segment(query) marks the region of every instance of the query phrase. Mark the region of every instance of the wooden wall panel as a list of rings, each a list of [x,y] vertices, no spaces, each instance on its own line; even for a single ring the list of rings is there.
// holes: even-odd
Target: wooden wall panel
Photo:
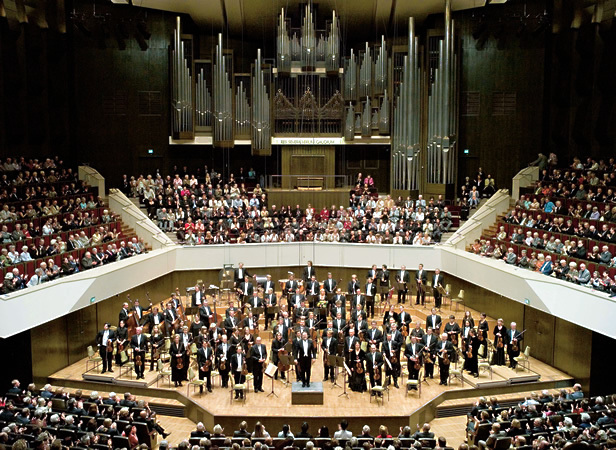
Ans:
[[[556,318],[553,316],[536,309],[529,307],[525,307],[525,318],[524,322],[518,322],[520,330],[525,329],[527,330],[524,336],[524,343],[523,347],[531,346],[531,355],[550,365],[554,365],[554,340],[555,324]]]
[[[593,332],[577,325],[556,317],[555,323],[554,336],[554,358],[553,365],[572,375],[583,385],[585,392],[587,392],[590,382],[591,368],[592,344]]]
[[[68,347],[67,326],[67,315],[30,330],[31,336],[32,371],[34,381],[40,383],[45,380],[48,375],[70,364]]]

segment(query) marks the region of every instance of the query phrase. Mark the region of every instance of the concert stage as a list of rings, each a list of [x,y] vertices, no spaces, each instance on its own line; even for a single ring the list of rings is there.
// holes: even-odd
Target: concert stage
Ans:
[[[53,385],[103,392],[118,391],[118,385],[138,396],[145,396],[177,401],[184,405],[185,414],[195,422],[202,421],[210,429],[218,422],[227,430],[236,429],[239,422],[246,419],[251,427],[257,420],[261,420],[270,432],[279,430],[283,423],[290,424],[295,431],[305,419],[318,419],[317,423],[327,425],[331,431],[336,430],[338,421],[345,418],[356,426],[367,424],[374,428],[384,422],[388,424],[390,431],[395,431],[400,426],[411,425],[414,429],[416,424],[435,418],[438,406],[443,402],[456,400],[471,403],[482,395],[495,396],[571,386],[574,381],[570,376],[530,356],[530,371],[521,369],[513,370],[504,366],[492,366],[492,372],[482,371],[478,379],[464,373],[463,381],[454,378],[449,386],[439,386],[438,365],[434,377],[421,383],[421,393],[413,391],[406,392],[406,375],[399,380],[400,389],[390,385],[381,402],[371,402],[369,392],[359,393],[346,389],[347,395],[343,395],[343,373],[338,373],[336,384],[322,381],[323,399],[322,404],[294,404],[292,385],[279,379],[273,383],[275,395],[269,395],[272,386],[271,379],[266,377],[263,382],[264,393],[254,393],[252,380],[248,381],[249,390],[245,402],[229,401],[230,389],[222,389],[219,375],[213,378],[213,392],[201,394],[185,383],[183,387],[175,388],[168,378],[160,378],[156,371],[148,371],[150,365],[146,365],[145,380],[136,380],[123,370],[122,377],[117,366],[111,374],[100,374],[100,369],[86,371],[86,358],[51,375],[48,381]],[[311,383],[321,382],[323,378],[323,360],[320,352],[312,368]],[[418,319],[424,323],[430,304],[423,308],[407,306],[406,310],[412,314],[414,321]],[[261,336],[269,351],[271,342],[271,333],[262,331]],[[452,313],[450,304],[440,312],[443,317]],[[288,380],[295,383],[296,379],[294,372],[289,372]],[[490,329],[494,326],[495,320],[489,317]],[[461,364],[452,363],[451,368],[460,368]],[[403,360],[403,370],[405,371],[407,362]],[[476,318],[479,313],[471,311]],[[382,313],[377,315],[381,322]]]

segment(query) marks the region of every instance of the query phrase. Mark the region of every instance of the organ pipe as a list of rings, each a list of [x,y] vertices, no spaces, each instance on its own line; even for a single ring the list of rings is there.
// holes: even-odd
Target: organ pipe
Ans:
[[[261,49],[258,49],[252,79],[252,88],[251,93],[252,107],[251,130],[251,138],[253,154],[256,152],[260,155],[271,154],[271,113],[269,96],[264,71],[262,65]]]
[[[289,36],[288,25],[285,16],[284,7],[279,17],[277,32],[277,67],[280,72],[290,72],[292,59],[291,54],[291,41]]]
[[[211,100],[211,95],[207,86],[204,70],[202,67],[197,74],[196,91],[196,125],[202,127],[211,126],[212,111]]]
[[[316,37],[311,4],[307,4],[305,7],[305,12],[302,23],[301,32],[302,30],[301,41],[301,61],[303,70],[313,70],[316,65]]]
[[[354,108],[351,102],[347,108],[347,112],[345,124],[344,133],[345,141],[353,141],[355,133],[354,114]]]
[[[371,105],[370,98],[367,98],[365,102],[361,120],[361,136],[368,137],[372,135],[372,126]]]
[[[338,72],[339,68],[339,59],[340,39],[339,22],[335,10],[332,13],[332,21],[329,25],[328,34],[326,38],[326,46],[325,63],[327,72]]]
[[[190,72],[188,55],[185,54],[185,48],[184,43],[181,38],[181,21],[179,15],[176,19],[176,27],[174,31],[173,48],[171,53],[172,67],[172,83],[173,97],[172,101],[173,111],[173,131],[174,137],[182,139],[190,138],[194,136],[193,116],[192,83],[192,77]]]
[[[359,78],[359,95],[361,98],[370,97],[372,94],[372,77],[373,61],[371,52],[369,46],[368,41],[365,44],[365,50],[363,59],[360,65]]]
[[[382,95],[387,87],[387,80],[388,66],[387,68],[388,58],[387,49],[384,36],[382,34],[381,39],[381,45],[378,51],[375,64],[374,83],[374,93],[377,95]]]
[[[352,48],[351,53],[349,58],[345,61],[344,76],[344,97],[347,101],[352,100],[350,101],[356,100],[357,94],[357,61]]]
[[[214,109],[214,146],[233,146],[233,103],[232,99],[233,93],[227,62],[223,54],[222,41],[222,34],[219,34],[215,54],[215,60],[213,77]]]
[[[245,87],[243,81],[240,81],[239,85],[237,85],[235,100],[235,136],[240,136],[245,137],[250,135],[250,126],[251,114]]]

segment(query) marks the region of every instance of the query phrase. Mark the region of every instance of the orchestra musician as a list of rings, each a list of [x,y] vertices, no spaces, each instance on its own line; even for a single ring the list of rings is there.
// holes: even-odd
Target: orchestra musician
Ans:
[[[391,378],[393,378],[395,388],[399,388],[398,382],[398,378],[400,374],[400,347],[396,341],[392,340],[392,335],[388,332],[386,339],[383,343],[381,353],[389,360],[389,364],[385,363],[385,368],[386,376],[391,383]]]
[[[451,361],[454,353],[454,349],[452,344],[448,339],[447,333],[442,333],[440,341],[436,345],[436,352],[438,356],[439,363],[440,381],[439,385],[448,385],[450,362],[448,365],[445,361],[445,355]]]
[[[316,280],[316,271],[313,266],[312,261],[307,261],[307,266],[303,268],[303,272],[302,277],[304,281],[304,282],[308,282],[310,279],[311,281],[314,276]]]
[[[416,363],[419,363],[419,366],[421,366],[423,360],[422,353],[424,347],[422,343],[418,342],[417,337],[411,335],[410,343],[406,345],[405,350],[405,357],[407,358],[408,378],[410,380],[418,380],[419,376],[420,367],[416,367]],[[412,386],[413,390],[418,388],[416,386]]]
[[[523,337],[521,332],[517,330],[517,326],[516,322],[511,322],[509,332],[508,330],[507,345],[507,351],[509,358],[510,368],[515,369],[517,365],[517,361],[513,358],[520,356],[520,348]],[[517,347],[517,349],[514,349],[514,343]]]
[[[370,317],[374,319],[375,305],[375,296],[377,291],[377,287],[372,278],[368,278],[365,288],[366,310]]]
[[[244,265],[241,261],[238,265],[238,268],[234,270],[234,279],[236,288],[242,281],[244,281],[246,276],[251,277],[251,275],[244,269]]]
[[[404,305],[399,305],[399,313],[398,313],[396,322],[399,324],[400,330],[405,325],[408,332],[410,325],[412,318],[410,314],[405,312],[404,307]]]
[[[248,298],[252,297],[254,291],[254,287],[249,278],[247,274],[246,276],[245,274],[244,281],[239,283],[238,288],[237,286],[240,302],[247,302]]]
[[[301,340],[297,345],[295,349],[295,363],[299,365],[300,374],[300,378],[303,387],[310,387],[311,367],[316,359],[316,350],[314,346],[313,341],[308,339],[308,333],[302,332]]]
[[[257,291],[253,291],[249,300],[245,305],[246,306],[253,310],[256,308],[263,308],[263,301],[262,299],[258,297],[258,293]],[[252,316],[253,315],[256,321],[258,321],[259,317],[259,315],[253,312]]]
[[[359,314],[355,323],[354,322],[356,332],[358,336],[359,337],[363,340],[365,340],[365,336],[368,330],[368,324],[366,320],[364,320],[364,316],[361,314]]]
[[[96,338],[97,345],[99,346],[99,353],[102,359],[102,373],[113,372],[112,365],[113,347],[113,343],[115,340],[115,334],[113,330],[110,330],[110,324],[105,322],[103,330],[99,331]],[[108,346],[111,345],[111,351],[108,351]]]
[[[332,307],[331,311],[330,312],[332,318],[337,318],[339,314],[342,318],[346,318],[346,312],[341,300],[339,298]]]
[[[464,351],[466,348],[470,334],[470,330],[473,329],[473,328],[468,320],[465,320],[462,328],[461,333],[462,350]]]
[[[390,323],[390,319],[394,318],[394,321],[398,322],[398,313],[396,313],[394,305],[390,305],[389,310],[385,312],[383,320],[383,325],[386,326]]]
[[[334,372],[335,367],[333,365],[329,365],[328,357],[331,355],[337,355],[338,342],[336,338],[334,337],[332,328],[328,328],[326,331],[327,335],[322,339],[321,348],[323,352],[324,364],[324,377],[323,381],[328,381],[329,378],[333,382],[335,381],[335,377]]]
[[[262,342],[261,337],[256,337],[255,344],[251,347],[249,355],[252,360],[252,371],[254,379],[253,384],[255,393],[264,392],[262,388],[264,367],[264,363],[267,364],[267,353],[266,346]]]
[[[346,326],[346,321],[342,315],[341,313],[338,313],[335,319],[333,319],[333,326],[335,330],[336,334],[337,334],[343,330]]]
[[[340,287],[336,290],[336,293],[333,298],[332,301],[332,305],[339,306],[343,309],[343,311],[346,311],[346,298],[342,291]],[[336,317],[335,314],[332,314],[332,317]],[[345,317],[345,313],[343,312],[343,317]]]
[[[443,275],[441,273],[439,268],[436,268],[434,274],[432,278],[433,293],[435,302],[435,307],[440,310],[442,302],[442,295],[437,288],[445,286],[444,279]]]
[[[298,282],[294,279],[294,275],[293,273],[289,273],[289,278],[285,284],[285,286],[283,294],[287,297],[291,294],[289,293],[294,293],[298,292],[299,288],[299,286]]]
[[[156,362],[160,356],[160,352],[164,346],[165,342],[165,336],[160,332],[160,328],[154,324],[150,338],[151,348],[151,356],[150,371],[154,371],[154,367]]]
[[[164,313],[165,329],[165,333],[167,337],[170,337],[173,332],[178,330],[180,325],[180,319],[177,312],[173,306],[173,302],[169,301],[166,308]]]
[[[148,347],[148,340],[146,336],[142,334],[142,327],[137,327],[136,334],[132,336],[131,340],[130,345],[133,351],[133,355],[134,367],[136,374],[136,378],[139,379],[139,378],[144,379],[145,356],[146,350]]]
[[[329,308],[329,301],[327,297],[325,289],[321,288],[319,292],[319,295],[316,301],[316,305],[315,305],[319,319],[324,319],[327,317]]]
[[[382,352],[377,352],[375,345],[370,345],[370,352],[365,356],[366,365],[369,375],[371,387],[378,385],[382,385],[382,380],[381,371],[384,361]],[[382,396],[382,393],[379,393],[379,396]],[[371,395],[375,395],[374,391]]]
[[[153,305],[152,312],[148,315],[147,316],[147,321],[149,324],[149,329],[152,330],[157,326],[160,328],[163,324],[164,322],[164,318],[163,313],[160,312],[158,307],[154,306]]]
[[[352,322],[356,322],[358,320],[358,316],[366,317],[366,314],[362,307],[363,306],[361,303],[357,303],[355,306],[350,318]]]
[[[244,367],[246,363],[245,355],[241,346],[236,346],[236,353],[232,356],[231,361],[231,368],[234,378],[234,382],[237,386],[237,384],[243,384],[245,381],[245,376],[243,373]],[[239,398],[243,399],[244,395],[242,390],[235,390],[235,399]]]
[[[196,284],[194,289],[195,289],[191,297],[191,305],[193,308],[196,307],[200,307],[203,303],[205,296],[200,287],[199,284]]]
[[[288,339],[289,334],[289,327],[285,324],[285,320],[283,316],[279,316],[278,321],[278,322],[274,328],[274,334],[281,334],[285,343]]]
[[[472,329],[473,328],[475,327],[475,322],[472,316],[470,311],[466,310],[465,313],[464,317],[462,321],[462,324],[464,324],[464,322],[468,320]]]
[[[118,322],[119,324],[123,320],[126,324],[129,316],[130,309],[129,311],[129,304],[126,302],[124,302],[121,310],[119,313],[119,318]]]
[[[439,333],[442,324],[442,320],[440,315],[436,314],[436,308],[432,308],[431,313],[431,315],[427,316],[426,319],[426,329],[431,328],[433,329],[435,333]]]
[[[251,348],[255,342],[255,338],[251,331],[249,327],[243,327],[243,335],[241,336],[240,345],[243,348],[244,352],[248,355]],[[252,362],[249,358],[245,361],[250,372],[252,368]]]
[[[359,282],[357,279],[357,275],[352,273],[352,277],[350,281],[348,282],[347,291],[348,294],[353,294],[362,288],[361,287]]]
[[[397,323],[393,322],[389,331],[389,335],[390,333],[392,337],[392,340],[396,342],[399,349],[400,348],[401,348],[404,343],[404,337],[401,332],[397,329]]]
[[[379,271],[376,264],[373,264],[370,270],[367,272],[366,279],[371,278],[374,280],[377,280]]]
[[[410,331],[410,336],[418,338],[417,339],[418,343],[422,343],[425,333],[421,326],[421,323],[418,319],[415,323],[415,327]]]
[[[455,316],[450,314],[449,318],[449,322],[444,326],[444,331],[448,336],[448,340],[453,343],[454,348],[458,346],[459,342],[460,328],[459,324],[455,320]]]
[[[286,341],[284,338],[288,334],[277,331],[275,334],[275,338],[272,343],[271,347],[272,357],[272,363],[278,367],[280,360],[280,353],[285,351],[285,347]],[[280,372],[280,376],[282,380],[286,379],[284,372]],[[273,377],[277,380],[278,376],[279,369],[277,369]]]
[[[210,325],[210,320],[211,320],[213,316],[213,312],[209,305],[208,301],[206,297],[203,297],[201,306],[199,308],[199,314],[198,314],[201,321],[208,329]]]
[[[406,301],[406,296],[408,292],[408,283],[410,283],[410,272],[406,270],[406,266],[402,264],[401,268],[396,275],[396,282],[400,283],[399,288],[397,293],[398,297],[398,302],[404,304]]]
[[[422,307],[425,303],[425,287],[427,280],[427,273],[423,268],[423,264],[419,264],[418,269],[415,274],[415,280],[417,284],[417,290],[416,305],[419,305],[421,301]]]
[[[134,299],[134,304],[131,310],[135,315],[137,320],[137,324],[138,326],[142,326],[146,324],[147,323],[145,319],[144,318],[144,312],[149,311],[152,309],[152,303],[150,302],[149,306],[146,308],[141,307],[138,299]]]
[[[221,378],[221,383],[223,388],[228,388],[229,373],[231,368],[229,362],[231,355],[231,347],[228,343],[226,335],[221,335],[221,342],[216,349],[216,361],[217,365]]]
[[[211,378],[211,374],[213,369],[213,364],[214,356],[213,351],[209,344],[207,339],[202,342],[201,348],[198,349],[197,354],[197,364],[199,369],[198,372],[200,381],[206,379],[206,387],[208,392],[212,392]],[[203,385],[200,386],[200,393],[204,392],[203,391]]]
[[[366,302],[366,298],[365,296],[361,294],[361,290],[362,289],[358,288],[355,293],[356,294],[352,296],[351,304],[354,309],[359,305],[363,311],[365,308]]]
[[[195,337],[195,333],[193,333],[194,341],[196,344],[198,349],[202,347],[203,340],[204,341],[208,341],[209,344],[210,340],[208,330],[206,326],[205,325],[201,325],[201,326]],[[211,347],[215,348],[215,345]]]
[[[331,272],[328,272],[327,277],[327,278],[324,282],[324,288],[327,294],[330,295],[335,293],[336,292],[337,284],[336,280],[333,279]]]
[[[207,331],[207,328],[203,323],[200,318],[199,315],[195,314],[189,328],[189,331],[192,335],[195,342],[198,338],[202,328],[205,328]],[[201,345],[199,341],[198,346],[199,349]]]
[[[347,366],[349,363],[350,353],[352,352],[355,347],[355,342],[360,342],[358,338],[358,337],[355,336],[355,332],[354,328],[350,328],[348,331],[348,335],[345,339],[345,346],[346,352],[345,358],[347,361]]]
[[[487,344],[487,340],[489,331],[489,325],[487,319],[486,313],[480,313],[480,319],[478,325],[478,332],[482,335],[480,339],[484,342],[484,352],[481,356],[485,358],[487,355],[488,348]]]
[[[386,264],[383,264],[381,269],[378,275],[379,283],[380,301],[383,302],[386,300],[389,292],[390,278],[390,273],[388,269]]]
[[[223,334],[223,330],[220,326],[219,328],[215,323],[211,323],[209,327],[208,334],[208,339],[213,350],[215,351],[220,343],[222,339]]]
[[[265,330],[267,330],[270,322],[274,320],[275,314],[272,312],[268,312],[267,309],[277,306],[277,298],[273,288],[270,287],[265,290],[266,294],[264,300],[264,307],[266,308],[265,317]]]
[[[236,346],[240,346],[242,343],[242,339],[240,336],[240,330],[239,328],[235,328],[232,333],[232,334],[228,336],[228,341],[229,345],[233,348],[231,353],[235,353],[235,348]],[[242,331],[243,333],[243,329],[242,327]]]
[[[121,351],[126,350],[127,344],[128,334],[128,330],[125,324],[124,320],[121,320],[116,330],[116,365],[122,365],[121,356]]]
[[[234,332],[232,331],[239,326],[239,322],[236,317],[235,311],[230,311],[229,316],[224,320],[223,325],[224,328],[228,337],[229,336]]]
[[[232,299],[231,301],[230,299],[228,308],[225,311],[225,318],[231,317],[230,316],[232,311],[233,312],[234,312],[237,318],[239,319],[240,313],[239,303],[237,308]]]
[[[289,307],[294,311],[301,306],[302,303],[305,302],[305,297],[301,292],[299,287],[295,288],[295,293],[290,296]]]
[[[275,292],[275,283],[272,281],[270,273],[266,275],[266,280],[263,284],[263,290],[265,293],[269,293],[270,288],[273,292]]]
[[[429,357],[430,355],[431,363],[424,359],[425,369],[424,374],[424,378],[428,377],[431,379],[433,378],[435,355],[438,337],[433,334],[433,329],[430,327],[428,327],[427,332],[424,336],[423,339],[424,354],[427,353]]]
[[[372,320],[371,324],[371,328],[366,332],[365,337],[369,345],[376,345],[378,351],[383,338],[383,332],[377,328],[377,324],[376,320]]]
[[[468,371],[470,373],[476,378],[478,377],[478,350],[480,345],[480,341],[477,337],[475,330],[471,328],[469,332],[469,335],[465,342],[465,350],[464,354],[465,360],[464,364],[463,369]]]
[[[494,344],[495,350],[493,356],[492,365],[505,365],[505,347],[508,343],[506,340],[508,336],[507,330],[503,323],[503,319],[499,318],[495,327],[493,331],[494,339]]]
[[[349,380],[349,386],[352,391],[357,392],[365,392],[367,389],[365,374],[365,353],[361,348],[359,341],[356,341],[349,355],[349,361],[347,365],[351,370],[351,376]]]
[[[320,285],[318,281],[316,281],[316,277],[317,276],[313,275],[312,276],[307,282],[306,287],[306,294],[309,296],[313,296],[313,297],[318,295],[320,289]]]

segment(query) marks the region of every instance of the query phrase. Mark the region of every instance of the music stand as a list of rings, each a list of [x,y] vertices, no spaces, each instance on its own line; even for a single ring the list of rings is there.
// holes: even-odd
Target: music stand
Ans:
[[[268,397],[273,395],[274,396],[278,398],[278,395],[275,393],[274,388],[274,376],[276,372],[277,368],[277,366],[270,362],[264,372],[265,375],[271,379],[271,392],[266,396]]]
[[[199,313],[199,307],[194,307],[190,306],[192,307],[186,307],[185,310],[185,314],[188,315],[192,316],[200,314]]]
[[[332,389],[335,387],[341,387],[341,386],[337,384],[337,375],[339,370],[338,361],[338,357],[335,355],[328,355],[328,362],[329,366],[334,367],[334,376],[332,385]]]
[[[289,377],[290,378],[289,372],[294,365],[294,357],[291,355],[279,355],[279,359],[282,364],[289,367],[289,370],[287,370],[285,376],[286,374],[285,386],[288,386],[290,383]]]
[[[400,291],[404,291],[405,293],[405,297],[408,297],[408,287],[407,282],[401,281],[396,281],[396,288],[398,292]],[[407,298],[407,300],[409,300],[409,304],[413,303],[412,302],[412,301]],[[398,303],[401,303],[400,300],[399,296],[398,299]]]
[[[318,294],[314,294],[316,295],[308,295],[306,299],[308,303],[309,308],[313,309],[316,305],[316,301],[318,298],[319,297]]]
[[[336,358],[337,367],[342,367],[343,369],[343,393],[339,394],[338,397],[345,396],[349,400],[349,396],[346,390],[347,382],[346,384],[347,375],[350,371],[350,370],[346,364],[344,357],[338,356]]]

